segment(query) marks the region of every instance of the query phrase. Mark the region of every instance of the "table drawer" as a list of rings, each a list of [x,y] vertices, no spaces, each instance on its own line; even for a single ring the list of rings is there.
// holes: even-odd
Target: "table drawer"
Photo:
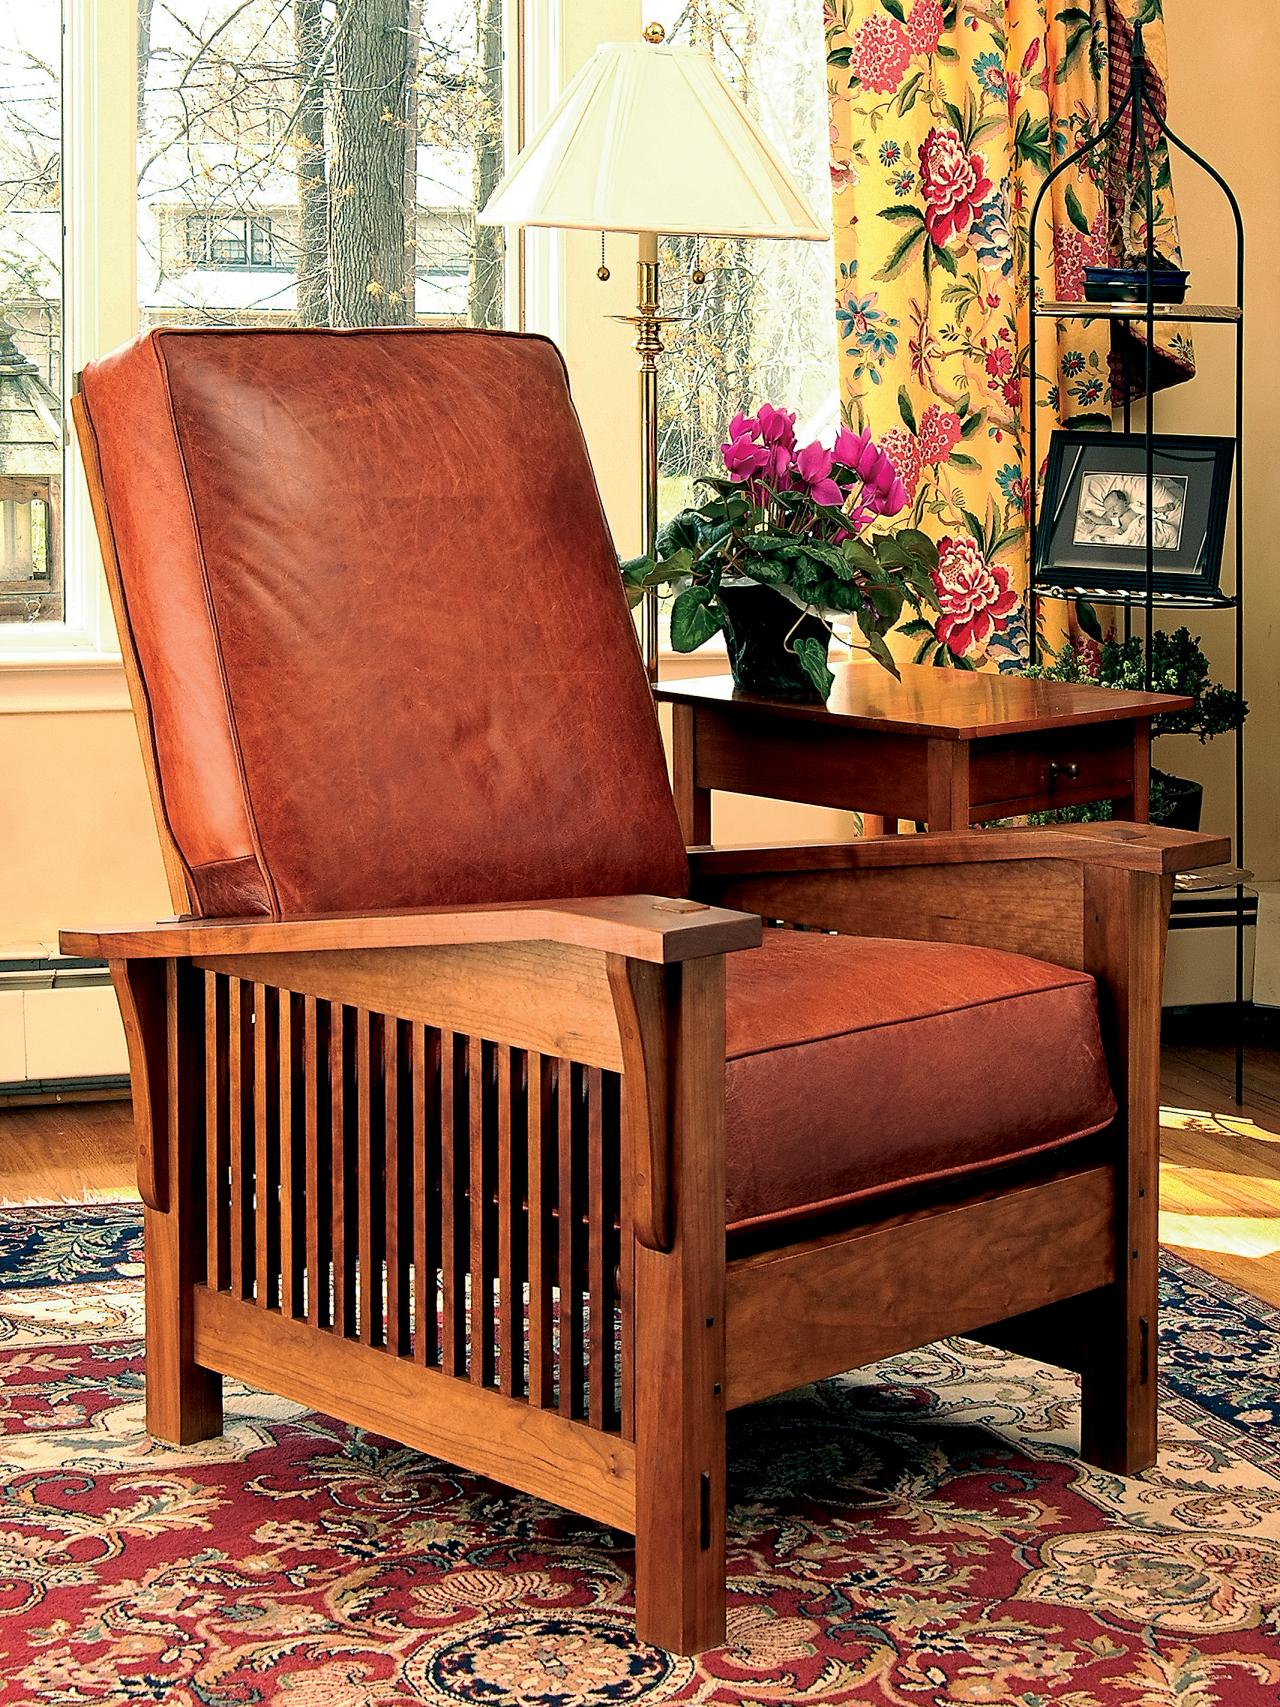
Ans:
[[[1133,727],[1126,723],[974,741],[970,750],[970,794],[974,821],[1105,799],[1127,799],[1132,795]]]

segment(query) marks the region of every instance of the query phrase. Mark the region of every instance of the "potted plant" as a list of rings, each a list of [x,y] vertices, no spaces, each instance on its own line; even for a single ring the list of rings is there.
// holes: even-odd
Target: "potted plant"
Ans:
[[[794,414],[765,403],[754,416],[735,416],[722,449],[726,474],[700,480],[712,493],[706,503],[680,512],[658,534],[656,555],[622,563],[622,575],[633,604],[650,588],[672,595],[671,640],[674,650],[688,653],[723,631],[735,682],[746,691],[825,699],[834,679],[827,664],[831,614],[851,616],[863,640],[855,645],[897,675],[886,637],[901,622],[905,608],[917,615],[925,604],[936,608],[937,547],[917,529],[881,531],[879,524],[907,508],[908,495],[890,459],[865,432],[842,428],[830,450],[817,442],[800,447],[796,442]]]
[[[1241,726],[1249,708],[1239,693],[1210,680],[1210,666],[1199,639],[1183,626],[1170,633],[1155,631],[1152,644],[1151,690],[1191,697],[1195,705],[1186,712],[1160,714],[1152,721],[1153,734],[1195,733],[1202,743]],[[1123,642],[1107,639],[1099,643],[1088,640],[1067,645],[1055,655],[1051,664],[1030,669],[1027,674],[1053,680],[1083,682],[1133,691],[1146,691],[1142,639],[1136,635]],[[1199,830],[1203,785],[1152,767],[1150,821],[1174,828]],[[1111,818],[1111,802],[1103,801],[1035,816],[1036,822]]]

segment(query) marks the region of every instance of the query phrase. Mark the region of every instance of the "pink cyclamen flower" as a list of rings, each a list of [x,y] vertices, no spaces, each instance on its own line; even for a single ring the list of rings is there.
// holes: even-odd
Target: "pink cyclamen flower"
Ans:
[[[870,429],[865,427],[860,434],[855,434],[848,426],[841,426],[837,435],[833,449],[833,457],[835,462],[843,466],[856,470],[862,453],[871,440]]]
[[[784,446],[789,450],[794,450],[796,442],[795,435],[796,414],[766,403],[759,408],[756,419],[760,438],[767,444]]]
[[[734,437],[731,430],[731,440],[720,447],[727,472],[732,480],[742,482],[753,480],[764,471],[770,460],[770,452],[744,433]]]
[[[816,441],[799,450],[795,458],[795,469],[808,490],[808,496],[817,504],[839,508],[844,503],[845,493],[832,477],[833,453]]]
[[[729,440],[735,441],[741,438],[758,439],[760,430],[757,418],[738,412],[730,422],[728,430]]]

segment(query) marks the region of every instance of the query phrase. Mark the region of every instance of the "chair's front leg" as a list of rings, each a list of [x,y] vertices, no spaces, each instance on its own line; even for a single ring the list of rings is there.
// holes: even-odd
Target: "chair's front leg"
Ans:
[[[672,1238],[669,1251],[636,1244],[634,1362],[637,1469],[636,1560],[637,1631],[640,1639],[679,1653],[694,1654],[723,1643],[725,1632],[725,1327],[724,960],[718,955],[666,969]]]
[[[222,1433],[222,1377],[195,1363],[192,1348],[193,1285],[203,1277],[203,1132],[205,1032],[201,983],[185,962],[140,960],[112,963],[112,974],[126,1031],[139,1149],[139,1184],[144,1203],[144,1242],[147,1429],[157,1440],[186,1445]]]
[[[1160,1026],[1165,940],[1174,879],[1096,867],[1085,870],[1085,964],[1097,980],[1100,1014],[1118,1112],[1116,1126],[1123,1148],[1117,1156],[1117,1278],[1114,1286],[1090,1301],[1082,1313],[1083,1345],[1081,1454],[1087,1461],[1120,1474],[1133,1474],[1154,1464],[1157,1452],[1158,1373],[1157,1367]]]

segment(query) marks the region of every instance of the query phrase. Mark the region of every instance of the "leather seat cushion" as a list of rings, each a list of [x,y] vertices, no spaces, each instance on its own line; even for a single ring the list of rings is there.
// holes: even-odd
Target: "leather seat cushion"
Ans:
[[[893,1189],[956,1178],[1048,1151],[1103,1128],[1116,1112],[1102,1049],[1093,978],[1034,959],[981,947],[850,937],[770,928],[760,949],[727,956],[727,1221],[731,1230],[793,1220]]]

